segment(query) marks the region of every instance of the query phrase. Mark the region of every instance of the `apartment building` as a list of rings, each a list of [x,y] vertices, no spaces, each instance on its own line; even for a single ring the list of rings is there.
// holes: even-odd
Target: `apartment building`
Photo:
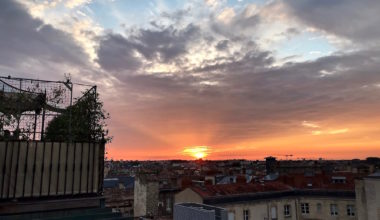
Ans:
[[[215,185],[194,186],[186,189],[179,193],[175,197],[175,203],[191,202],[216,206],[227,210],[229,220],[239,219],[248,220],[348,220],[355,220],[353,219],[366,220],[379,219],[379,194],[375,189],[380,190],[380,180],[378,176],[374,175],[357,180],[355,185],[355,178],[350,174],[334,174],[313,177],[307,176],[302,177],[297,175],[292,179],[287,179],[288,183],[283,179],[279,179],[275,181],[258,183]]]

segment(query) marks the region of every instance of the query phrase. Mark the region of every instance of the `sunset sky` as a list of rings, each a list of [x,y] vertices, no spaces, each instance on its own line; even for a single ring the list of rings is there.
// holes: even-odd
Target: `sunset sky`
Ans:
[[[0,75],[57,80],[63,80],[65,73],[71,73],[73,81],[97,85],[106,110],[112,115],[108,123],[113,142],[107,146],[108,158],[129,160],[142,159],[192,159],[196,157],[205,157],[209,159],[262,159],[269,154],[283,159],[288,154],[292,154],[294,158],[325,158],[330,159],[361,158],[380,155],[380,0],[189,0],[12,0],[0,0]]]

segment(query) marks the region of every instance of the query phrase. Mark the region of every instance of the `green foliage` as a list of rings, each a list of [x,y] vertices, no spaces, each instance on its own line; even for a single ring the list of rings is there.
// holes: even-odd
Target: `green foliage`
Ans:
[[[110,116],[103,108],[103,103],[100,101],[99,96],[94,88],[92,88],[84,93],[84,94],[81,98],[76,100],[74,105],[70,107],[63,113],[55,118],[48,124],[44,138],[45,140],[56,141],[100,141],[104,137],[105,141],[110,142],[112,138],[108,135],[108,131],[106,121]]]
[[[10,126],[13,122],[14,124],[15,119],[10,115],[6,114],[0,112],[0,140],[7,140],[11,138],[11,135],[9,131],[4,129],[5,127]]]

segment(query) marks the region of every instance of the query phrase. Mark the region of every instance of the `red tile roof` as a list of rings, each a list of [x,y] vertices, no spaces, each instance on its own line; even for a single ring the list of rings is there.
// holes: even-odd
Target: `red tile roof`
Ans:
[[[351,173],[347,173],[341,172],[342,173],[320,174],[316,174],[312,176],[306,176],[303,174],[299,174],[283,175],[279,177],[276,181],[281,182],[294,188],[301,189],[320,189],[351,190],[355,190],[355,178],[359,177],[359,175]],[[337,178],[344,177],[345,179],[345,183],[333,183],[333,177],[339,177]]]
[[[228,184],[212,185],[196,186],[192,186],[191,189],[197,193],[202,197],[205,198],[217,196],[229,196],[247,194],[265,192],[275,192],[295,190],[298,189],[303,190],[307,190],[311,189],[316,190],[326,190],[349,191],[354,191],[355,187],[355,178],[359,177],[358,174],[349,173],[345,173],[341,173],[323,174],[316,174],[312,176],[306,176],[303,174],[298,174],[284,175],[280,176],[277,180],[273,181],[267,181],[263,183],[242,183]],[[340,178],[345,177],[345,183],[334,183],[332,179],[335,177]]]
[[[257,183],[241,183],[229,184],[211,185],[207,185],[200,187],[194,186],[190,188],[197,193],[202,197],[205,198],[214,196],[233,195],[262,192],[283,191],[291,190],[291,187],[279,182],[272,182],[263,184]]]

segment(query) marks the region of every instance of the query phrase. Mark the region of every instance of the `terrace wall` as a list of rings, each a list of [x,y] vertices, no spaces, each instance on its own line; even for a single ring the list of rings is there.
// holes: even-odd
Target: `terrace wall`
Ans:
[[[33,141],[0,141],[0,201],[4,201],[18,199],[25,199],[59,197],[68,197],[94,194],[97,195],[101,193],[103,184],[104,154],[105,143],[101,142],[91,143],[77,143],[55,142]]]

